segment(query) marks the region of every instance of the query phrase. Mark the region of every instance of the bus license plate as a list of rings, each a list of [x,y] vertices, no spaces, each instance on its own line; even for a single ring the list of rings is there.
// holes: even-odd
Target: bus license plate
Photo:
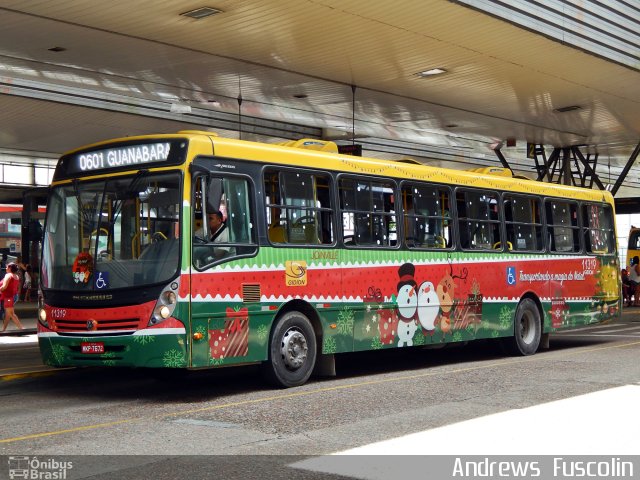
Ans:
[[[82,342],[81,345],[81,354],[103,354],[105,350],[104,349],[104,343],[100,342]]]

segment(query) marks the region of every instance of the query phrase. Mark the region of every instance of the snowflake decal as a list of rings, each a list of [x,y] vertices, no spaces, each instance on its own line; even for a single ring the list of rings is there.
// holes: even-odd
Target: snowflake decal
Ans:
[[[382,349],[383,347],[383,345],[379,337],[377,335],[373,340],[371,344],[371,348],[375,350]]]
[[[264,325],[260,325],[257,330],[257,336],[260,341],[265,341],[268,335],[268,328]]]
[[[337,329],[339,334],[344,334],[348,335],[353,331],[354,319],[354,313],[352,309],[348,306],[344,306],[338,314]]]
[[[115,361],[115,352],[107,352],[102,355],[102,361],[103,365],[108,366],[115,366],[116,362]]]
[[[54,345],[52,349],[52,364],[61,364],[64,362],[65,356],[66,356],[64,347],[61,345]]]
[[[149,335],[134,335],[133,337],[133,341],[138,344],[142,346],[148,345],[149,344],[155,341],[155,336]]]
[[[495,330],[494,329],[491,333],[491,337],[494,338],[498,338],[499,334],[499,332]]]
[[[425,344],[425,337],[421,331],[417,330],[412,340],[413,340],[413,345],[416,346],[421,346]]]
[[[209,361],[209,365],[212,366],[219,366],[223,365],[223,359],[221,358],[210,358]]]
[[[163,365],[166,367],[181,367],[185,365],[185,360],[184,356],[181,352],[176,349],[172,349],[165,352],[163,356]]]
[[[325,354],[331,354],[336,353],[337,349],[337,345],[335,339],[332,337],[326,337],[323,342],[322,353]]]
[[[199,333],[205,337],[207,336],[207,331],[205,327],[201,325],[196,328],[196,333]]]
[[[455,342],[460,342],[463,340],[462,335],[460,331],[456,331],[453,335],[452,340]]]
[[[510,308],[506,305],[501,308],[499,315],[499,320],[500,328],[504,330],[508,328],[512,321],[513,316],[515,309]]]

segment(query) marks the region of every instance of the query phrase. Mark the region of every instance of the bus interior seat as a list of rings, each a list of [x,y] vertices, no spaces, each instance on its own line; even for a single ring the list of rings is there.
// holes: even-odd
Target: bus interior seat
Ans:
[[[286,231],[283,225],[279,224],[274,224],[269,226],[268,232],[268,236],[271,243],[286,243],[287,241]]]

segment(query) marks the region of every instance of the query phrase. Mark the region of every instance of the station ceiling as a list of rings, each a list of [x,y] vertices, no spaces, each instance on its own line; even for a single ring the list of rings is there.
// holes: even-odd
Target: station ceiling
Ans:
[[[598,154],[597,173],[605,184],[613,184],[640,141],[640,73],[638,67],[598,56],[454,1],[443,0],[398,0],[391,2],[364,0],[115,0],[99,3],[92,0],[0,0],[3,27],[0,31],[0,148],[58,154],[78,146],[114,137],[197,128],[217,130],[228,136],[270,141],[311,136],[362,143],[367,154],[395,158],[409,155],[425,163],[470,167],[499,163],[493,150],[498,146],[516,171],[535,178],[532,160],[526,158],[526,142],[555,147],[579,146],[586,153]],[[619,192],[620,197],[640,197],[639,169],[634,166]],[[221,13],[197,20],[181,14],[204,6],[217,8]],[[416,73],[438,67],[447,72],[423,78]]]

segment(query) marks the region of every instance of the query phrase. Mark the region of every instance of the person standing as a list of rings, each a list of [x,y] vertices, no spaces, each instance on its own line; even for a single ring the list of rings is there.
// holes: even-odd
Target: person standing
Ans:
[[[18,269],[17,273],[19,280],[19,287],[17,293],[17,297],[15,301],[16,303],[21,300],[22,300],[22,296],[21,296],[25,279],[25,274],[27,269],[26,265],[22,261],[22,257],[18,256],[15,263]]]
[[[26,269],[24,273],[24,278],[22,286],[22,291],[20,297],[22,301],[29,302],[31,298],[32,279],[31,274],[31,266],[26,264]]]
[[[8,264],[6,268],[7,272],[0,286],[0,296],[4,302],[5,314],[2,331],[4,332],[7,328],[10,319],[20,330],[24,328],[16,314],[14,308],[14,301],[20,285],[20,281],[17,274],[18,270],[18,266],[13,262]]]
[[[4,272],[6,269],[8,257],[7,253],[3,253],[0,262],[0,272]],[[4,320],[5,316],[4,303],[2,299],[0,297],[0,320]]]

